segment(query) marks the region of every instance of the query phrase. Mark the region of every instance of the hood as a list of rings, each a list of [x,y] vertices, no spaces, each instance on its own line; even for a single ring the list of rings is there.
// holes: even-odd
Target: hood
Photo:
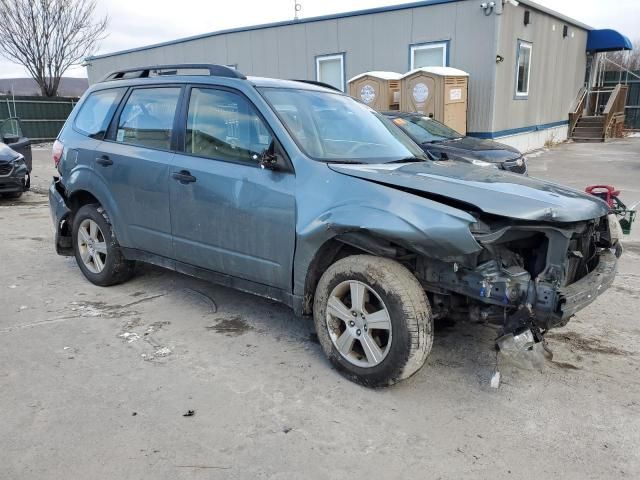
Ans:
[[[8,161],[13,160],[20,156],[20,154],[5,144],[1,142],[0,143],[0,161]]]
[[[453,207],[459,203],[471,205],[486,213],[521,220],[565,222],[573,222],[596,218],[605,215],[609,210],[606,203],[594,196],[567,187],[526,176],[514,174],[488,167],[477,167],[459,162],[443,161],[429,161],[397,164],[382,164],[362,165],[330,164],[329,168],[343,174],[387,185],[418,191],[432,196],[435,201],[448,203],[442,199],[450,199]]]
[[[441,142],[423,145],[423,147],[431,151],[444,152],[451,158],[461,156],[494,163],[498,163],[515,160],[521,156],[521,152],[515,148],[487,139],[483,139],[472,137],[464,137],[460,139],[445,140]]]

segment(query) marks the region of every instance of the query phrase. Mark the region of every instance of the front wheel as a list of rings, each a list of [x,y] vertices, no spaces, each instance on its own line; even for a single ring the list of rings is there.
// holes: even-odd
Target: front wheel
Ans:
[[[365,255],[358,255],[342,259],[330,266],[320,279],[316,291],[314,303],[314,319],[316,331],[324,352],[335,367],[349,379],[366,386],[376,387],[390,385],[410,376],[422,367],[431,349],[433,338],[433,322],[427,297],[419,282],[406,267],[391,259]]]
[[[132,276],[134,270],[135,262],[126,260],[120,250],[107,215],[103,208],[98,205],[90,204],[80,208],[74,217],[72,235],[75,258],[80,268],[87,279],[98,286],[107,286],[124,282]]]
[[[11,193],[6,193],[2,194],[5,198],[12,199],[17,199],[21,197],[23,193],[24,192],[13,192]]]

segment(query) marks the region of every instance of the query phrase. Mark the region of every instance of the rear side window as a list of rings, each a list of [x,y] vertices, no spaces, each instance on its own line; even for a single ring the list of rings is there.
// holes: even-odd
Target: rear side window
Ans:
[[[124,92],[123,88],[98,91],[93,93],[84,101],[75,120],[75,127],[84,134],[92,138],[103,139],[111,119]]]
[[[142,146],[156,149],[169,150],[175,113],[181,90],[179,87],[164,87],[160,88],[147,88],[133,90],[120,114],[116,135],[116,142]]]
[[[257,165],[264,152],[272,148],[273,139],[269,131],[248,100],[240,95],[227,91],[221,90],[193,88],[190,96],[185,145],[185,152],[192,154],[213,159],[247,163]]]

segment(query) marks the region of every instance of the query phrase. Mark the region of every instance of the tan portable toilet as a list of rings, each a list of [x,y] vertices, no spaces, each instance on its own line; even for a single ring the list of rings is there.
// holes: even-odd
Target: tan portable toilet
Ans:
[[[467,129],[467,109],[468,73],[461,70],[449,67],[424,67],[410,71],[401,77],[401,99],[400,110],[408,112],[417,112],[433,118],[441,122],[465,136]]]
[[[400,106],[400,79],[402,75],[394,72],[372,71],[355,76],[348,81],[349,91],[349,95],[362,101],[372,108],[378,111],[399,110]]]

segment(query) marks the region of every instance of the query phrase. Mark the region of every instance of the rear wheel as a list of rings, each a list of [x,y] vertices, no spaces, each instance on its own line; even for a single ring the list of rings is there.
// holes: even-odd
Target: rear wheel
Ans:
[[[394,260],[366,255],[357,255],[340,260],[328,268],[318,283],[314,303],[314,320],[318,337],[325,353],[336,368],[349,379],[361,384],[374,387],[390,385],[410,376],[423,365],[431,348],[433,337],[433,324],[428,300],[420,284],[408,269]]]
[[[74,217],[72,237],[75,257],[80,268],[87,279],[98,286],[108,286],[123,282],[131,278],[136,262],[126,260],[122,254],[105,211],[100,205],[90,204],[80,208]]]

